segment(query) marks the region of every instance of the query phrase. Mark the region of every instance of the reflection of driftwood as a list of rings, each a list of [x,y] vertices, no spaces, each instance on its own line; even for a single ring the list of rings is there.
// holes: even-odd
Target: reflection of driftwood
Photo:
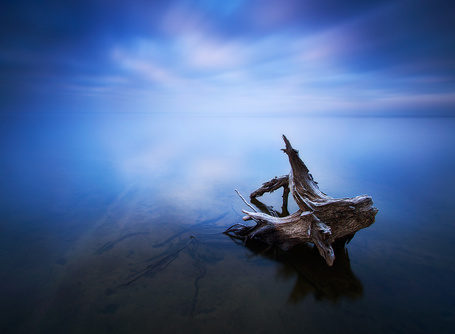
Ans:
[[[333,265],[335,256],[332,244],[337,240],[350,240],[358,230],[370,226],[374,221],[377,210],[373,205],[371,197],[363,195],[352,198],[335,199],[321,192],[305,164],[299,157],[297,150],[293,149],[287,138],[283,136],[286,147],[283,151],[288,155],[291,167],[290,175],[280,177],[264,183],[262,187],[250,194],[252,200],[268,192],[272,192],[282,187],[284,188],[283,201],[283,214],[287,203],[288,194],[291,193],[299,208],[297,212],[281,218],[274,215],[243,210],[246,215],[243,220],[255,220],[256,226],[247,226],[239,224],[230,227],[225,233],[243,240],[258,239],[270,245],[276,245],[285,250],[290,249],[299,244],[310,242],[317,246],[319,252],[329,266]]]
[[[344,298],[353,299],[360,298],[363,294],[363,288],[362,284],[352,271],[350,264],[349,256],[346,248],[335,245],[334,249],[337,259],[332,267],[327,266],[325,262],[316,249],[307,244],[301,244],[286,252],[278,248],[266,244],[258,240],[250,240],[245,246],[256,255],[278,262],[282,265],[277,268],[278,272],[278,277],[285,279],[291,279],[297,276],[294,286],[288,298],[288,302],[293,303],[299,302],[309,295],[313,295],[318,300],[328,300],[336,302]]]

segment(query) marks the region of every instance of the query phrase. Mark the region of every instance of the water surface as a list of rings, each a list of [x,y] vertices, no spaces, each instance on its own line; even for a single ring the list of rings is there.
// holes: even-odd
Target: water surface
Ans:
[[[450,333],[455,327],[455,271],[452,258],[455,232],[454,218],[455,120],[450,118],[371,118],[227,117],[144,115],[66,115],[2,116],[0,126],[2,160],[0,177],[1,215],[0,254],[1,274],[0,331],[4,333],[184,333],[302,333],[347,332]],[[266,181],[289,172],[288,161],[280,149],[284,147],[280,134],[286,134],[309,168],[322,190],[333,197],[350,197],[366,193],[372,197],[379,211],[375,224],[359,232],[330,268],[309,245],[303,245],[288,253],[266,248],[259,243],[238,244],[220,232],[241,220],[241,210],[247,208],[235,193],[234,188],[246,196]],[[281,208],[281,194],[277,192],[260,198],[263,203]]]

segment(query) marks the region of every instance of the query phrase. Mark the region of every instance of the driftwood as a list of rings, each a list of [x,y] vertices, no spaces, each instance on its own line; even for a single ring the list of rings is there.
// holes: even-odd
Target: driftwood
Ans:
[[[268,192],[272,192],[282,187],[284,188],[283,201],[283,208],[287,207],[287,199],[290,192],[300,209],[296,212],[284,217],[279,217],[264,213],[253,212],[242,210],[245,215],[242,220],[255,220],[256,226],[248,226],[241,224],[234,225],[227,229],[225,233],[246,242],[250,239],[258,239],[270,245],[278,246],[284,250],[288,250],[299,244],[310,242],[314,244],[328,265],[332,266],[335,259],[333,247],[334,242],[343,245],[351,240],[356,232],[373,224],[378,210],[374,206],[371,196],[363,195],[352,198],[334,199],[321,191],[304,163],[300,158],[297,150],[293,149],[287,138],[283,135],[286,148],[282,150],[288,155],[291,171],[289,175],[278,177],[264,183],[262,187],[251,193],[250,198],[254,199]],[[241,197],[247,205],[255,211],[245,200]]]

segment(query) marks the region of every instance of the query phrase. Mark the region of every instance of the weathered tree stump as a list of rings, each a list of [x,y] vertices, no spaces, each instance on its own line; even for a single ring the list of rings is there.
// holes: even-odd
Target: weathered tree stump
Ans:
[[[314,244],[328,265],[332,266],[335,259],[334,251],[332,246],[335,241],[343,245],[351,240],[356,232],[373,224],[378,210],[373,205],[372,197],[366,195],[362,195],[352,198],[334,199],[321,191],[304,163],[300,158],[297,150],[293,149],[287,138],[283,135],[286,147],[283,151],[288,155],[291,171],[289,175],[278,177],[264,183],[262,187],[251,193],[250,198],[254,199],[268,192],[272,192],[282,187],[284,188],[283,200],[285,208],[287,202],[288,194],[291,193],[299,208],[297,212],[284,217],[278,217],[267,214],[242,210],[247,216],[242,217],[244,221],[251,220],[255,221],[256,226],[248,226],[241,224],[234,225],[227,229],[224,233],[247,242],[248,239],[258,239],[268,244],[287,250],[299,244],[309,242]],[[254,208],[246,202],[255,212]]]

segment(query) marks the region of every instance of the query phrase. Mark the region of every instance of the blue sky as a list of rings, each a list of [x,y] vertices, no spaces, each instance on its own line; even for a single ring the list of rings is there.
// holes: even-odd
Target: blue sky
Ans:
[[[0,10],[0,111],[4,113],[19,112],[115,112],[204,113],[320,115],[455,115],[455,5],[450,1],[407,1],[241,0],[221,1],[205,0],[150,1],[141,0],[17,1],[2,2]]]

